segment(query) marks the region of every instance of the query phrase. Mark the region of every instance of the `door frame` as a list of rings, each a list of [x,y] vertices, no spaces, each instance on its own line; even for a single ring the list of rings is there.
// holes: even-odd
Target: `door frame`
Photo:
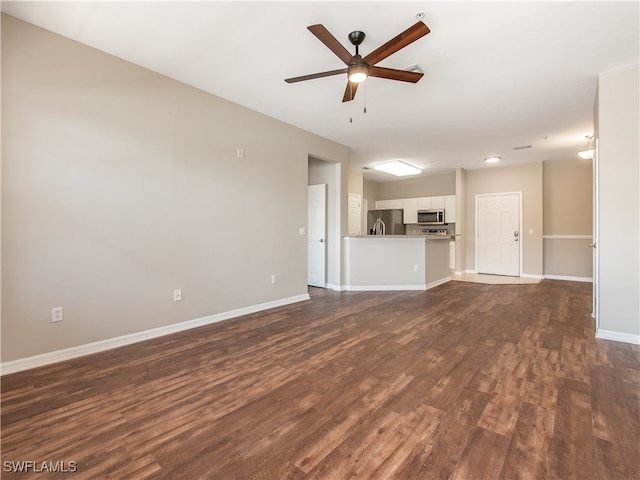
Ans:
[[[519,228],[520,236],[519,261],[519,272],[518,277],[522,277],[523,273],[523,255],[524,245],[523,222],[522,191],[513,191],[511,192],[503,192],[491,193],[475,194],[474,218],[475,222],[475,233],[474,237],[475,257],[475,273],[478,274],[479,256],[479,241],[478,220],[479,198],[483,197],[510,195],[518,195],[519,211]]]
[[[597,336],[599,325],[599,249],[598,251],[600,217],[599,210],[599,139],[595,138],[595,145],[594,156],[592,162],[592,196],[592,242],[591,246],[593,251],[592,260],[592,317],[595,321],[595,331]]]

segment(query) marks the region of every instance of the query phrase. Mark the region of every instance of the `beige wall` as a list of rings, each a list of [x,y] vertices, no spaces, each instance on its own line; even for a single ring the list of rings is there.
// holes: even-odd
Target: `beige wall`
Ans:
[[[297,232],[307,223],[308,155],[347,164],[347,148],[5,15],[2,20],[2,362],[13,360],[243,308],[306,294],[307,238]],[[346,167],[337,172],[337,189],[346,196]],[[51,308],[64,306],[64,322],[51,323]],[[182,288],[183,301],[173,302],[173,289]],[[236,159],[236,148],[244,148],[244,159]],[[336,220],[339,232],[346,214]],[[270,284],[274,273],[279,282]]]
[[[592,190],[593,180],[592,161],[577,158],[560,161],[543,162],[544,242],[544,274],[548,277],[554,277],[589,280],[592,278],[593,253],[589,246],[592,242],[593,197]]]
[[[599,151],[598,160],[599,192],[597,202],[600,220],[597,244],[597,251],[599,258],[599,293],[598,336],[640,344],[640,306],[639,302],[640,280],[640,78],[640,66],[636,65],[603,73],[599,77],[596,122]]]
[[[357,195],[363,196],[363,176],[362,172],[350,169],[348,171],[348,193],[359,194]]]
[[[368,201],[369,209],[374,209],[374,201],[381,199],[380,196],[379,189],[381,184],[379,182],[375,182],[367,180],[363,180],[363,199],[366,199]]]
[[[522,192],[522,221],[521,244],[523,259],[522,275],[543,276],[543,244],[542,240],[543,218],[543,186],[542,163],[531,163],[519,166],[497,167],[467,171],[465,239],[464,244],[466,261],[465,270],[473,271],[476,269],[475,262],[475,211],[476,194],[482,194],[516,192]]]
[[[433,196],[451,195],[455,194],[456,179],[455,172],[445,174],[426,176],[386,182],[379,182],[377,191],[378,197],[372,200],[380,200],[410,198]]]

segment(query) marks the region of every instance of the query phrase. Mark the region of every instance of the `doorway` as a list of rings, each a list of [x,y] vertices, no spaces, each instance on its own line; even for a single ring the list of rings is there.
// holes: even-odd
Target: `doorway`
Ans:
[[[521,243],[521,226],[522,196],[521,192],[511,192],[509,193],[485,194],[476,194],[476,271],[480,274],[502,275],[520,277],[522,250]]]
[[[308,285],[318,287],[324,288],[326,284],[326,277],[325,273],[326,269],[326,198],[327,184],[308,185]]]

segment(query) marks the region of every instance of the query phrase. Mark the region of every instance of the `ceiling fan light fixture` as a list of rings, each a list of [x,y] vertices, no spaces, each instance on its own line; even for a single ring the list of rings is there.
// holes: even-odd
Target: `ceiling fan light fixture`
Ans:
[[[416,167],[399,160],[388,162],[382,164],[374,165],[374,169],[397,176],[404,176],[415,175],[421,173],[422,171]]]
[[[367,79],[368,75],[368,68],[361,64],[355,64],[357,65],[350,66],[348,71],[349,75],[349,81],[356,83],[360,83]]]

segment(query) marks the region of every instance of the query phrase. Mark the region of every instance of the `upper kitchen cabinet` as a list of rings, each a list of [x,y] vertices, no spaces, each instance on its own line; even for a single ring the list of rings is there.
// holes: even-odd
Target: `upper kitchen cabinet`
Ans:
[[[417,218],[418,205],[419,203],[417,198],[409,198],[404,200],[404,224],[417,224]]]
[[[445,209],[445,197],[443,196],[433,196],[435,197],[431,197],[431,209]]]
[[[389,207],[392,209],[401,209],[405,208],[405,200],[403,199],[391,199],[393,200],[389,200]]]
[[[432,202],[431,201],[432,197],[422,197],[418,198],[418,210],[427,210],[431,209]]]
[[[376,200],[375,203],[375,209],[378,210],[389,209],[390,207],[390,200]]]
[[[456,199],[455,195],[448,195],[444,197],[445,221],[448,223],[456,223]]]

